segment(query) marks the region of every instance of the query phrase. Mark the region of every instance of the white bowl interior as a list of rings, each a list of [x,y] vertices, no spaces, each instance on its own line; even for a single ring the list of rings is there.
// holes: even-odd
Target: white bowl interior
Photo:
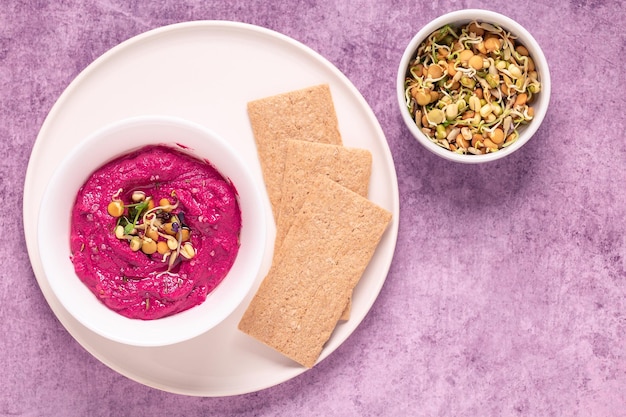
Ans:
[[[252,287],[258,275],[265,248],[266,222],[261,195],[245,162],[227,142],[209,129],[194,123],[175,118],[158,116],[143,116],[124,120],[105,127],[88,137],[69,153],[49,182],[42,201],[38,226],[38,244],[44,271],[53,292],[69,313],[85,326],[103,337],[122,343],[138,346],[156,346],[177,343],[202,334],[218,324],[234,311]],[[208,296],[205,302],[186,311],[164,318],[146,321],[127,318],[109,309],[97,299],[76,275],[70,257],[70,233],[71,211],[78,190],[95,170],[116,157],[149,144],[184,145],[194,155],[211,162],[225,178],[230,179],[237,190],[242,217],[241,244],[236,260],[226,277]]]
[[[508,17],[492,11],[477,9],[464,9],[443,15],[433,20],[423,27],[410,41],[401,59],[398,71],[397,84],[397,92],[399,105],[403,120],[414,137],[430,151],[448,160],[465,163],[480,163],[496,160],[511,154],[524,145],[534,134],[542,123],[548,109],[551,91],[551,84],[548,64],[541,48],[532,35],[521,25]],[[480,155],[463,155],[454,153],[435,144],[419,129],[406,108],[404,85],[405,77],[409,63],[413,59],[419,45],[433,32],[446,24],[461,25],[467,24],[474,20],[496,24],[513,34],[528,50],[535,63],[542,86],[540,93],[536,97],[533,107],[535,112],[534,119],[527,125],[520,128],[520,137],[511,145],[496,152]]]

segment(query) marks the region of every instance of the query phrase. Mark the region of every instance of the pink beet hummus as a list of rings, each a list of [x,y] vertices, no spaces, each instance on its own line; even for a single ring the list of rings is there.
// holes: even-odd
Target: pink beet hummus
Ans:
[[[238,253],[241,216],[234,186],[210,164],[167,146],[149,146],[110,162],[93,173],[79,191],[72,211],[71,240],[72,263],[78,276],[101,302],[111,309],[126,317],[147,320],[162,318],[188,309],[204,302],[207,296],[224,278],[232,266]],[[171,214],[179,214],[190,231],[188,240],[195,250],[195,255],[190,260],[178,255],[170,266],[167,256],[159,253],[148,254],[130,249],[129,240],[117,238],[115,233],[119,220],[107,213],[107,207],[116,193],[122,201],[132,203],[131,196],[137,191],[145,193],[157,202],[162,198],[175,198],[178,204]]]

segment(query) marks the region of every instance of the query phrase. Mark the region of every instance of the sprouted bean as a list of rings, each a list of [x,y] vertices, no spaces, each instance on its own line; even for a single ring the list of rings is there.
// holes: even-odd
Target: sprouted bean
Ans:
[[[526,47],[518,42],[516,37],[494,24],[474,21],[462,27],[444,26],[433,33],[419,46],[414,59],[410,62],[405,81],[405,91],[406,105],[416,124],[429,139],[441,147],[460,154],[482,154],[495,152],[512,144],[519,136],[519,127],[532,121],[534,114],[533,101],[542,88],[535,65]]]
[[[178,201],[173,202],[166,198],[159,199],[159,205],[155,207],[152,197],[147,195],[144,191],[136,190],[131,195],[131,203],[125,204],[120,197],[123,190],[119,190],[112,197],[107,209],[109,215],[117,219],[114,229],[115,238],[128,241],[130,249],[134,252],[140,251],[147,255],[158,253],[163,263],[167,262],[168,266],[166,273],[170,273],[178,260],[185,259],[192,259],[195,255],[195,250],[190,241],[191,230],[183,222],[184,215],[182,211],[174,212],[178,207]],[[176,200],[176,193],[172,192],[171,197]]]

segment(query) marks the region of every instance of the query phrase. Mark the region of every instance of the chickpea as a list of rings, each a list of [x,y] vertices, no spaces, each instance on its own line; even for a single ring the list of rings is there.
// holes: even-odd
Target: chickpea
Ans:
[[[176,250],[178,247],[178,243],[176,239],[174,238],[168,238],[166,243],[169,249],[172,250]]]
[[[180,252],[183,257],[187,259],[191,259],[195,257],[196,253],[196,252],[195,248],[190,244],[192,243],[186,242],[182,247]]]
[[[153,240],[149,238],[145,237],[143,240],[141,247],[142,252],[148,255],[150,255],[156,252],[157,250],[157,243]]]
[[[115,229],[115,235],[117,239],[123,239],[124,237],[124,227],[120,225],[117,225]]]
[[[157,229],[152,227],[150,227],[146,230],[145,234],[146,236],[155,241],[157,241],[159,236],[158,233]]]
[[[168,198],[163,198],[159,200],[159,206],[163,207],[163,209],[162,210],[166,212],[171,212],[173,208],[171,207],[171,203]]]
[[[108,214],[115,218],[120,217],[124,214],[125,207],[123,201],[118,199],[112,201],[108,204],[107,209]]]
[[[180,242],[185,242],[189,240],[190,238],[190,229],[186,227],[182,227],[178,233],[177,232],[176,237],[177,241],[179,239],[182,241]]]
[[[158,241],[157,244],[157,252],[162,255],[163,255],[169,252],[170,250],[166,242],[164,241]]]
[[[138,190],[137,190],[133,192],[131,197],[132,201],[136,203],[141,202],[145,200],[146,196],[145,192]]]
[[[134,236],[130,241],[129,245],[131,250],[134,252],[136,252],[140,250],[142,246],[142,241],[138,236]]]
[[[173,236],[177,233],[176,232],[174,229],[174,224],[171,222],[167,223],[166,222],[163,226],[163,232],[167,234]]]

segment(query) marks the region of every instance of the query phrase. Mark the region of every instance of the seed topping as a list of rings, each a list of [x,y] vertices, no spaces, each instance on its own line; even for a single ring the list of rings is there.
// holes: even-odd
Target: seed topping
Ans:
[[[167,264],[167,272],[169,272],[182,260],[192,259],[197,252],[190,241],[192,231],[183,221],[185,213],[178,209],[179,203],[174,190],[168,198],[161,198],[156,207],[152,196],[141,190],[135,190],[130,193],[130,202],[126,205],[121,197],[123,190],[119,189],[111,198],[111,202],[107,205],[107,211],[110,216],[117,219],[113,232],[117,239],[127,241],[131,251],[136,252],[140,251],[149,256],[155,254],[159,255],[160,261]]]

